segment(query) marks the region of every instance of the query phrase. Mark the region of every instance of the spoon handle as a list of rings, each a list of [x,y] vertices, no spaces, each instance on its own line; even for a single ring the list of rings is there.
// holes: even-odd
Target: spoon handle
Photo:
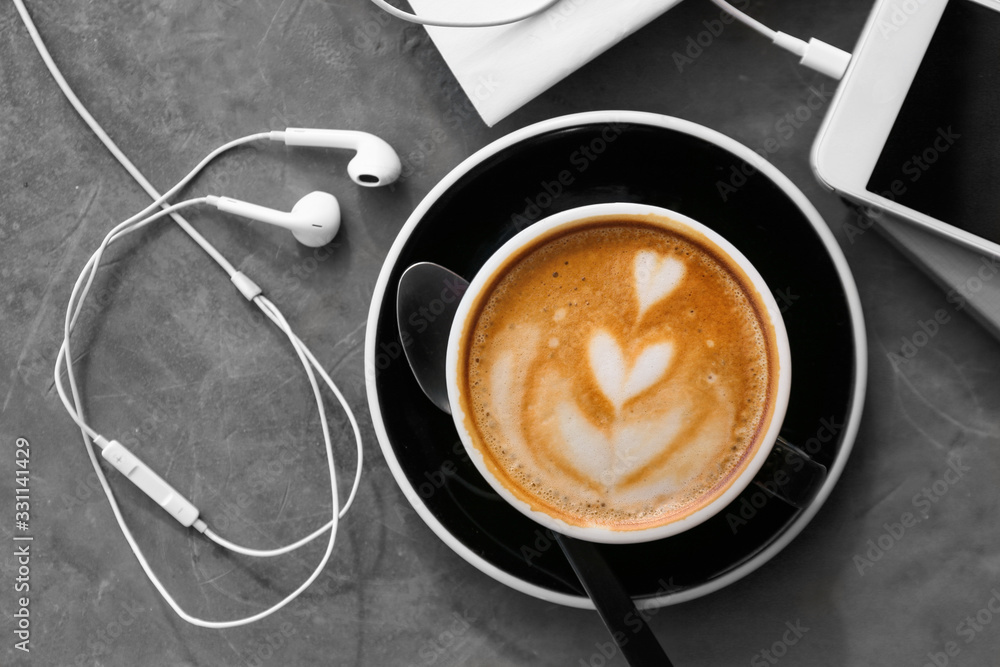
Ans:
[[[555,533],[555,538],[597,610],[619,649],[631,667],[673,667],[661,645],[615,574],[606,562],[595,544]]]

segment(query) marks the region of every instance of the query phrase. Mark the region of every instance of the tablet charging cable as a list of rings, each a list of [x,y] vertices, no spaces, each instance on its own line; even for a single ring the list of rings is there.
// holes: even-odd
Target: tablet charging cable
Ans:
[[[767,37],[776,45],[791,52],[800,58],[800,64],[838,80],[843,77],[851,58],[851,54],[816,38],[810,38],[808,42],[782,32],[771,29],[724,0],[711,0],[718,6],[741,22]],[[488,27],[512,24],[537,16],[555,7],[561,0],[546,0],[536,7],[516,15],[481,21],[465,21],[441,17],[437,18],[425,17],[401,10],[391,5],[385,0],[370,0],[379,8],[395,17],[408,22],[429,26],[464,28]]]
[[[771,40],[776,45],[800,57],[799,63],[839,81],[843,76],[851,59],[850,53],[815,38],[810,38],[808,42],[782,32],[773,30],[735,7],[725,0],[712,0],[712,2],[740,21]]]

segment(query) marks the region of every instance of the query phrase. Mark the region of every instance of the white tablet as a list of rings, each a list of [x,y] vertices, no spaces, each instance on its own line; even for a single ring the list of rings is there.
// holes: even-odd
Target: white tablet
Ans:
[[[813,147],[812,166],[820,182],[870,210],[876,218],[883,210],[982,252],[1000,256],[1000,0],[878,0]]]

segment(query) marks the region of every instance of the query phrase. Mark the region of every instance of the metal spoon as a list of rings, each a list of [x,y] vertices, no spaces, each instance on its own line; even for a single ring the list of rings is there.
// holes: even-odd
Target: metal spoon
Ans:
[[[401,276],[397,292],[397,316],[400,335],[408,362],[419,385],[428,398],[442,411],[451,414],[447,390],[445,362],[451,325],[461,297],[469,283],[446,268],[426,261],[408,267]],[[626,660],[633,666],[655,665],[668,667],[672,665],[655,636],[614,572],[608,565],[595,544],[556,534],[556,540]]]
[[[400,336],[408,363],[421,389],[434,405],[447,414],[452,414],[448,396],[445,363],[451,326],[461,298],[470,283],[465,279],[440,265],[428,262],[420,262],[408,267],[401,276],[397,292],[397,319]]]

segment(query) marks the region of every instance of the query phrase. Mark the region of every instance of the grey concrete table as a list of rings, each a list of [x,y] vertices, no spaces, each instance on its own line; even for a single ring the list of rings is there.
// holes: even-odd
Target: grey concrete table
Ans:
[[[166,188],[212,148],[235,136],[293,125],[361,129],[381,134],[404,156],[405,176],[393,190],[361,190],[347,180],[341,154],[267,146],[235,151],[210,168],[193,188],[286,207],[310,189],[332,190],[343,204],[344,227],[335,244],[322,251],[306,249],[280,230],[197,212],[191,220],[261,283],[340,382],[361,419],[368,462],[357,503],[342,525],[334,557],[312,590],[277,615],[252,627],[223,631],[197,629],[176,617],[146,580],[116,527],[74,427],[58,403],[51,374],[71,282],[109,227],[147,204],[144,196],[72,112],[49,78],[9,2],[0,7],[0,243],[3,306],[0,330],[0,535],[2,665],[622,665],[600,654],[606,635],[596,614],[548,604],[501,586],[454,554],[411,512],[378,451],[365,401],[362,341],[370,296],[384,256],[411,209],[447,171],[477,148],[519,127],[547,117],[591,109],[628,108],[674,115],[713,127],[755,149],[777,140],[771,159],[811,198],[838,237],[857,279],[867,320],[872,367],[861,433],[840,484],[809,527],[769,564],[727,589],[658,613],[651,624],[677,665],[988,665],[1000,659],[1000,529],[997,524],[1000,462],[1000,345],[875,232],[857,234],[852,215],[811,177],[807,156],[825,106],[787,130],[778,121],[834,87],[741,26],[730,26],[680,72],[673,59],[718,11],[705,0],[688,0],[492,129],[480,122],[422,29],[384,18],[365,2],[29,2],[44,37],[80,96],[154,183]],[[103,431],[128,439],[234,536],[256,544],[281,544],[322,518],[326,483],[308,386],[279,334],[255,319],[218,269],[172,224],[162,224],[112,253],[76,341],[90,419]],[[173,594],[191,611],[216,619],[252,613],[296,585],[323,551],[318,545],[269,563],[231,557],[184,531],[115,479],[129,523]],[[763,0],[748,4],[760,20],[791,33],[852,47],[870,2]],[[16,650],[15,450],[19,436],[31,446],[30,655]],[[920,521],[899,531],[907,512]]]

